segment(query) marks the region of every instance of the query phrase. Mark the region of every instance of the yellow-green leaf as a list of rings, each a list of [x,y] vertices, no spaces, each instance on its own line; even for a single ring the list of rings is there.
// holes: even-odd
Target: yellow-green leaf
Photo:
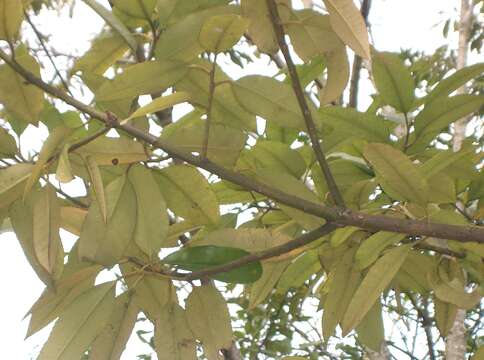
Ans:
[[[272,23],[270,18],[270,14],[265,1],[255,0],[241,0],[241,6],[243,15],[249,19],[250,21],[248,29],[248,34],[257,46],[260,51],[272,54],[277,52],[278,48],[277,39],[274,32]]]
[[[29,193],[32,188],[39,179],[48,161],[55,152],[59,145],[63,143],[68,135],[73,131],[66,127],[61,126],[55,128],[49,135],[47,139],[44,143],[41,150],[37,161],[32,169],[32,172],[25,186],[24,193],[24,197]]]
[[[380,231],[365,239],[359,247],[357,253],[356,251],[355,259],[357,262],[360,269],[364,269],[373,263],[379,256],[382,251],[388,246],[394,245],[402,240],[407,236],[405,234],[401,234],[383,231]]]
[[[279,280],[281,276],[289,264],[289,261],[285,260],[284,261],[272,262],[263,262],[262,265],[263,271],[262,275],[256,282],[252,284],[250,288],[249,299],[249,308],[253,309],[258,305],[264,301],[274,288]]]
[[[136,196],[137,202],[136,225],[134,236],[134,240],[141,250],[147,254],[150,259],[155,258],[167,235],[168,229],[168,217],[165,200],[162,196],[158,185],[154,179],[152,171],[147,169],[143,166],[134,166],[129,171],[128,177],[133,186]]]
[[[6,156],[7,157],[13,157],[17,152],[17,145],[15,139],[4,129],[0,127],[0,157]]]
[[[0,102],[5,108],[9,112],[13,115],[20,121],[24,123],[28,123],[37,124],[44,105],[44,98],[42,90],[32,84],[27,82],[7,64],[0,65]],[[31,73],[40,78],[40,66],[23,45],[15,48],[15,59],[18,64]],[[4,0],[7,2],[11,0]]]
[[[448,303],[443,301],[436,297],[434,297],[434,305],[435,319],[437,327],[440,333],[443,337],[447,336],[454,323],[458,308],[455,304]]]
[[[155,332],[154,339],[156,351],[158,356],[158,360],[196,360],[196,345],[194,337],[191,331],[185,310],[175,303],[171,303],[161,308],[155,324]]]
[[[108,322],[114,309],[115,301],[114,294],[116,281],[101,285],[97,286],[85,292],[76,299],[65,311],[55,325],[47,341],[43,347],[39,355],[38,360],[70,360],[80,358],[87,349],[90,344],[101,332]]]
[[[398,54],[386,52],[374,53],[372,61],[372,69],[375,82],[378,92],[384,103],[390,105],[399,111],[405,113],[409,112],[412,108],[415,100],[414,92],[415,88],[415,84],[409,69],[404,65],[403,60],[399,58]]]
[[[91,156],[87,156],[85,159],[89,175],[91,180],[91,184],[94,195],[103,219],[104,223],[107,223],[107,204],[105,195],[104,186],[100,170],[95,160]]]
[[[390,250],[381,257],[370,269],[356,291],[347,309],[342,322],[342,327],[343,335],[345,335],[359,324],[391,281],[405,260],[411,249],[411,245],[404,245]]]
[[[4,168],[0,169],[0,209],[5,208],[22,195],[25,186],[24,184],[30,176],[33,166],[34,165],[28,164],[23,163],[21,164],[17,164]]]
[[[186,301],[186,311],[189,322],[189,326],[197,339],[201,341],[203,345],[205,356],[210,360],[219,360],[218,352],[222,349],[227,349],[231,347],[232,343],[232,333],[231,322],[227,304],[224,298],[215,287],[214,285],[209,284],[198,287],[194,287]]]
[[[419,168],[404,154],[393,146],[382,144],[368,144],[364,150],[364,155],[374,168],[377,174],[377,178],[383,189],[390,196],[398,200],[405,200],[421,204],[426,204],[428,195],[429,187]]]
[[[57,167],[56,172],[56,179],[62,183],[68,183],[74,179],[69,158],[69,150],[70,144],[65,144],[62,149],[60,153]]]
[[[350,75],[348,56],[345,47],[340,47],[326,54],[326,63],[328,72],[326,85],[321,90],[319,96],[321,106],[325,105],[337,100],[341,96],[345,89],[349,79]]]
[[[366,59],[370,59],[370,51],[367,31],[364,19],[352,0],[323,0],[329,12],[332,26],[337,35],[360,56]]]
[[[84,156],[90,156],[99,166],[121,164],[128,164],[142,161],[147,159],[147,155],[143,146],[141,143],[124,137],[120,138],[115,138],[101,137],[77,149],[74,153],[78,153]]]
[[[151,113],[157,112],[165,109],[173,107],[174,105],[189,101],[191,96],[185,92],[177,92],[172,94],[165,96],[157,98],[148,104],[138,109],[134,112],[126,119],[121,122],[123,123],[129,120],[137,117],[141,117]]]
[[[22,0],[0,0],[0,40],[4,40],[11,41],[15,39],[18,32],[23,19],[23,5]]]
[[[205,50],[216,53],[229,50],[232,46],[236,44],[237,42],[247,29],[249,21],[241,16],[234,14],[227,14],[225,15],[219,15],[208,18],[204,23],[199,34],[199,39],[200,43]]]
[[[381,346],[385,339],[384,336],[384,328],[382,314],[382,309],[381,302],[377,301],[368,312],[356,328],[358,339],[362,344],[374,351],[379,352],[381,351]]]

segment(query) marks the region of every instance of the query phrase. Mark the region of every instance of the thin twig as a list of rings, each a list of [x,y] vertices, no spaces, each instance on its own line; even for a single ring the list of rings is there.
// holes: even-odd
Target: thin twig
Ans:
[[[285,36],[283,28],[276,4],[273,0],[266,0],[269,10],[273,26],[279,46],[285,59],[293,88],[295,94],[304,119],[311,142],[313,150],[323,173],[328,186],[329,191],[336,205],[343,208],[345,207],[344,201],[341,195],[322,150],[317,133],[317,130],[307,103],[305,95],[295,66],[290,54],[288,46],[285,40]]]
[[[217,62],[217,52],[214,56],[213,64],[212,65],[209,76],[209,85],[208,104],[206,118],[204,136],[201,155],[203,159],[207,158],[209,141],[212,112],[213,101],[215,89],[215,77]]]
[[[431,360],[436,360],[433,339],[431,331],[432,320],[429,315],[425,305],[423,309],[418,305],[416,300],[411,293],[406,293],[406,294],[416,311],[424,329],[426,336],[427,343],[428,347],[428,352]]]

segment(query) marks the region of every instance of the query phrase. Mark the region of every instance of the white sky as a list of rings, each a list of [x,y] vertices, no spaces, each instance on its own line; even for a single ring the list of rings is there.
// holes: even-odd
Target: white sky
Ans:
[[[48,333],[43,331],[24,342],[28,320],[21,321],[24,315],[43,290],[43,286],[27,262],[13,233],[0,234],[0,283],[2,287],[2,296],[0,300],[0,359],[34,359]],[[374,44],[378,50],[397,51],[401,48],[410,48],[430,53],[448,41],[442,37],[442,27],[445,20],[456,15],[460,0],[373,0],[370,19]],[[73,19],[63,17],[61,21],[55,12],[42,15],[42,22],[34,18],[34,20],[43,34],[51,34],[50,44],[56,49],[71,52],[74,45],[81,53],[88,48],[90,38],[96,34],[102,25],[102,21],[89,9],[81,1],[77,1]],[[127,351],[123,359],[135,359],[135,355],[148,349],[145,345],[135,342]],[[29,138],[33,147],[38,147],[39,136]],[[261,71],[260,64],[252,66],[255,71]],[[471,63],[477,60],[475,55],[470,57]],[[451,40],[456,44],[456,37]]]

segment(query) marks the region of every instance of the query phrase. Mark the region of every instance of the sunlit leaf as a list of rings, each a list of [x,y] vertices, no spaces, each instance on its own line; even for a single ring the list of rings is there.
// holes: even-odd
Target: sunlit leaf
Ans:
[[[177,92],[172,94],[165,96],[160,97],[155,99],[147,105],[143,106],[132,113],[125,121],[131,119],[142,116],[169,108],[173,107],[175,105],[188,101],[190,98],[189,94],[185,92]]]
[[[0,0],[0,40],[5,40],[9,41],[14,40],[18,32],[23,19],[23,4],[21,0]]]
[[[204,22],[199,35],[199,39],[200,43],[205,50],[216,53],[230,49],[237,42],[247,29],[248,24],[248,20],[238,15],[232,14],[225,15],[219,15],[211,17]]]

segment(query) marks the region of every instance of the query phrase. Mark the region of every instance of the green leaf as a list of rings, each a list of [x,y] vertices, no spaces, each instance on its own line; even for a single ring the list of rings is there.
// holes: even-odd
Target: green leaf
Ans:
[[[110,282],[95,287],[85,292],[72,303],[61,316],[54,327],[47,341],[43,347],[39,355],[38,360],[69,360],[81,358],[84,353],[90,344],[108,323],[112,312],[115,306],[115,286],[116,282]]]
[[[83,0],[86,4],[92,8],[100,17],[120,35],[129,46],[134,53],[136,53],[138,45],[136,40],[129,30],[114,14],[99,3],[95,0]]]
[[[64,251],[61,242],[59,233],[60,221],[60,208],[55,189],[50,184],[47,185],[38,192],[33,205],[33,246],[35,254],[41,266],[50,274],[54,277],[58,277],[62,271]]]
[[[186,301],[186,310],[187,318],[190,319],[189,326],[193,332],[196,338],[202,342],[205,355],[209,360],[215,360],[219,359],[219,350],[224,349],[229,349],[232,344],[232,331],[230,317],[227,305],[224,298],[213,285],[208,284],[198,287],[194,287]]]
[[[156,179],[160,185],[160,189],[168,207],[176,214],[195,223],[203,224],[208,223],[216,223],[220,216],[218,202],[205,177],[193,167],[186,165],[174,165],[163,169],[156,173]]]
[[[297,100],[290,86],[273,78],[257,75],[251,75],[241,78],[232,84],[232,89],[237,100],[243,108],[254,115],[258,115],[264,118],[268,121],[272,121],[283,127],[302,129],[305,127],[301,111],[298,105]]]
[[[147,254],[150,259],[154,259],[166,238],[168,231],[168,216],[165,201],[161,194],[159,187],[154,178],[151,171],[142,166],[134,166],[129,170],[128,177],[133,186],[137,200],[136,225],[134,236],[134,240],[141,250]]]
[[[69,152],[70,144],[66,143],[63,147],[60,153],[57,167],[55,176],[58,181],[62,183],[68,183],[74,179],[69,158]]]
[[[400,268],[411,249],[411,244],[400,246],[389,251],[382,256],[370,269],[356,291],[347,309],[342,322],[343,337],[352,329],[359,324],[391,281]]]
[[[484,71],[484,63],[476,63],[478,64],[471,65],[458,70],[451,75],[440,81],[435,87],[428,95],[425,99],[425,103],[428,103],[440,97],[445,97],[449,95],[454,91],[463,86],[469,81],[481,75]]]
[[[155,11],[157,0],[114,0],[114,8],[117,10],[130,17],[146,20],[150,20],[153,16]]]
[[[105,223],[102,216],[99,205],[97,201],[92,202],[81,232],[79,250],[80,257],[109,267],[115,264],[124,254],[128,246],[131,242],[135,230],[137,209],[136,208],[136,194],[130,182],[126,181],[126,177],[122,176],[109,183],[105,190],[106,194],[108,221]]]
[[[284,260],[285,261],[280,261],[262,262],[262,268],[263,270],[262,275],[256,282],[252,284],[250,288],[249,299],[249,309],[254,309],[258,305],[265,301],[266,299],[275,287],[281,276],[287,267],[290,261]]]
[[[458,308],[456,305],[446,302],[440,300],[436,297],[434,297],[434,305],[435,319],[436,325],[440,333],[443,337],[447,337],[448,334],[454,324]]]
[[[244,250],[230,247],[212,246],[194,246],[182,249],[164,258],[162,262],[173,265],[186,270],[195,271],[204,270],[231,262],[251,253]],[[262,268],[259,262],[254,262],[235,269],[210,276],[217,280],[232,283],[250,283],[259,279],[262,274]]]
[[[15,140],[14,137],[9,134],[5,129],[1,128],[0,129],[0,157],[13,157],[17,152],[17,145]]]
[[[189,94],[185,92],[177,92],[166,96],[160,97],[155,99],[147,105],[143,106],[135,111],[126,119],[121,122],[122,124],[126,122],[131,119],[144,116],[152,113],[164,110],[180,103],[187,102],[190,98]]]
[[[384,144],[369,144],[365,147],[364,154],[366,158],[376,170],[378,180],[384,191],[393,198],[400,200],[406,200],[420,204],[426,204],[429,190],[428,184],[417,166],[413,164],[407,156],[392,146]]]
[[[0,65],[0,102],[8,112],[21,122],[26,124],[30,123],[37,125],[39,118],[44,106],[44,98],[42,90],[30,83],[27,83],[22,76],[18,74],[7,64]],[[30,72],[35,76],[40,78],[40,66],[30,54],[25,46],[21,45],[15,49],[15,61],[26,70]]]
[[[155,324],[155,333],[154,338],[155,346],[159,360],[196,360],[196,345],[194,337],[191,331],[187,317],[186,311],[176,303],[172,303],[162,308]]]
[[[233,14],[227,14],[225,15],[219,15],[208,18],[204,23],[199,34],[199,40],[202,47],[206,50],[212,52],[217,53],[229,50],[234,45],[235,45],[247,29],[249,21],[241,16]]]
[[[19,30],[24,17],[23,12],[23,5],[22,0],[0,0],[0,40],[4,40],[11,41],[15,39]]]
[[[370,59],[370,51],[367,31],[365,22],[359,11],[354,4],[352,0],[323,0],[329,13],[332,27],[339,37],[348,45],[360,56],[366,59]]]
[[[405,66],[403,62],[397,54],[386,52],[380,52],[374,54],[372,61],[372,69],[376,87],[384,103],[390,105],[401,112],[406,113],[412,109],[415,99],[414,93],[415,89],[415,84],[409,69]]]
[[[272,54],[277,52],[279,48],[270,17],[270,14],[265,1],[255,0],[241,0],[241,7],[243,15],[249,19],[250,21],[248,29],[248,34],[260,51]]]
[[[358,340],[364,345],[374,351],[379,352],[381,351],[381,346],[385,339],[384,328],[382,314],[382,309],[381,302],[377,301],[368,312],[357,327],[356,330],[358,336]]]
[[[350,73],[348,57],[345,47],[341,47],[327,54],[326,57],[327,72],[328,72],[326,85],[321,90],[319,96],[321,106],[338,100],[343,93],[350,78]]]
[[[72,69],[71,72],[81,71],[85,74],[96,74],[101,75],[105,73],[108,68],[109,68],[129,50],[129,48],[123,38],[118,33],[105,32],[93,39],[90,49],[81,57],[76,60]]]
[[[140,95],[159,93],[174,85],[183,77],[187,74],[188,68],[181,63],[174,61],[150,61],[128,66],[122,73],[118,75],[111,81],[105,82],[96,92],[96,101],[130,100]]]
[[[87,169],[91,180],[91,184],[94,196],[99,208],[104,223],[107,223],[107,216],[108,218],[107,209],[107,205],[103,181],[99,167],[96,162],[92,157],[88,156],[85,159]]]
[[[387,142],[391,133],[391,123],[382,117],[367,113],[360,112],[352,108],[345,108],[338,106],[331,106],[329,107],[323,107],[319,110],[319,114],[318,118],[323,124],[333,128],[337,131],[342,133],[369,141]]]
[[[24,197],[27,195],[40,178],[45,166],[48,162],[52,155],[54,155],[56,149],[64,142],[66,138],[73,130],[62,126],[56,128],[50,133],[48,138],[44,143],[41,150],[37,161],[33,167],[31,175],[28,180],[25,186],[24,193]]]
[[[8,167],[0,169],[0,209],[5,208],[22,195],[25,188],[25,183],[30,176],[33,167],[34,166],[30,164],[23,163],[17,164]]]
[[[321,269],[317,250],[311,250],[313,251],[308,251],[298,257],[287,267],[277,283],[277,291],[284,293],[291,288],[300,288],[313,274],[318,273]]]
[[[355,258],[358,264],[360,269],[364,269],[372,264],[376,260],[377,260],[381,253],[386,247],[394,245],[398,243],[402,240],[406,238],[406,234],[401,234],[383,231],[380,231],[365,239],[359,247],[356,253]]]
[[[99,166],[121,164],[128,164],[143,161],[148,158],[143,145],[140,143],[124,137],[120,138],[113,138],[101,137],[83,146],[74,152],[86,157],[91,157]]]
[[[91,345],[89,355],[89,360],[111,360],[120,358],[125,348],[127,342],[132,332],[136,322],[139,311],[139,307],[134,303],[132,293],[126,292],[116,298],[110,318],[107,324]]]
[[[455,121],[465,117],[480,109],[484,104],[484,96],[479,96],[463,94],[454,96],[448,98],[440,97],[427,104],[415,119],[415,128],[416,140],[412,147],[426,145],[444,128]]]

